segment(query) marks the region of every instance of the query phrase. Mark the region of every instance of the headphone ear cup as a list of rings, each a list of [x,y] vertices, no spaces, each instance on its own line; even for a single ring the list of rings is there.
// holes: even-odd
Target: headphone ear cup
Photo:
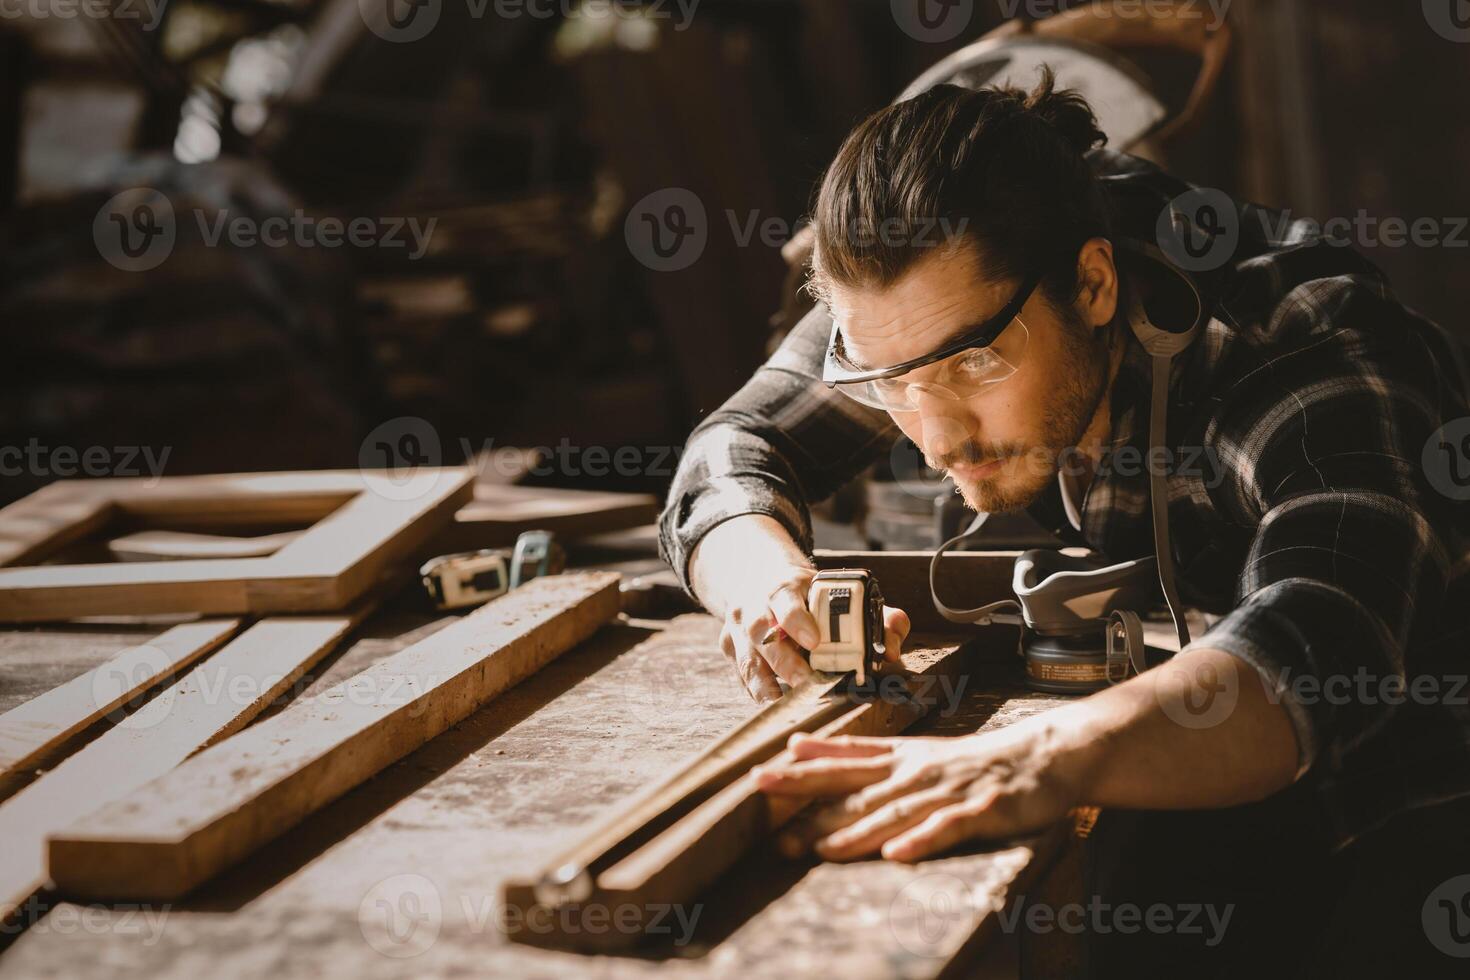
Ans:
[[[1198,331],[1197,323],[1182,331],[1172,332],[1156,326],[1150,318],[1144,304],[1136,299],[1128,317],[1130,328],[1146,352],[1152,356],[1171,358],[1183,352],[1193,343]]]

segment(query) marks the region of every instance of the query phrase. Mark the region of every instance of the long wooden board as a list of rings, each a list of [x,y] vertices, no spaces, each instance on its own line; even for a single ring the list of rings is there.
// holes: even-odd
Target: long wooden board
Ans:
[[[650,523],[657,518],[659,502],[652,494],[501,485],[481,480],[474,485],[473,498],[456,513],[453,522],[434,538],[430,549],[435,554],[511,545],[522,531],[544,528],[565,539],[621,530]]]
[[[367,602],[346,613],[320,617],[272,618],[258,622],[119,723],[0,805],[0,921],[6,920],[46,883],[45,839],[48,834],[129,793],[185,761],[193,753],[238,731],[290,688],[365,616],[372,604]]]
[[[583,573],[537,579],[306,702],[300,703],[50,837],[50,874],[62,890],[78,896],[163,900],[176,898],[293,827],[297,822],[456,724],[502,692],[587,638],[619,613],[618,575],[610,573]]]
[[[503,893],[504,906],[517,912],[511,919],[528,925],[509,934],[521,942],[596,950],[624,949],[642,940],[642,931],[633,922],[692,899],[732,867],[755,841],[790,818],[799,809],[784,801],[775,805],[756,789],[748,768],[782,753],[795,716],[805,716],[811,723],[794,730],[817,730],[824,734],[897,734],[926,714],[940,700],[941,678],[959,678],[973,661],[974,648],[968,644],[913,647],[904,654],[905,675],[892,675],[854,708],[849,700],[835,716],[827,700],[797,702],[791,711],[763,713],[742,729],[749,752],[722,754],[718,745],[713,759],[704,756],[572,853],[590,872],[578,878],[575,864],[557,862],[536,880],[508,882]],[[620,910],[620,928],[595,932],[583,929],[563,932],[555,926],[578,917],[556,914],[561,907],[578,905]],[[650,818],[653,832],[629,833],[629,827],[643,817]],[[702,800],[692,807],[679,794],[692,784]],[[655,811],[661,803],[680,816],[672,822]],[[714,790],[702,779],[712,774],[725,778]],[[631,849],[625,843],[630,837],[639,843]],[[594,853],[612,843],[606,855]]]
[[[341,611],[368,591],[394,563],[415,555],[472,495],[471,474],[464,469],[420,469],[400,481],[385,473],[345,471],[63,481],[0,510],[0,565],[41,560],[64,545],[104,527],[115,518],[163,530],[191,530],[316,522],[270,555],[258,557],[0,567],[0,622],[46,621],[96,615],[174,613],[226,614]]]
[[[0,782],[26,769],[48,756],[66,741],[168,677],[186,669],[216,649],[240,628],[241,619],[206,619],[174,626],[148,643],[124,649],[104,663],[0,715]]]

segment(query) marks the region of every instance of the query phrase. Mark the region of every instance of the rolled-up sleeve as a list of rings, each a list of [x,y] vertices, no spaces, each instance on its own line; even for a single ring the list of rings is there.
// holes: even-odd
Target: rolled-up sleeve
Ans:
[[[831,318],[820,305],[805,317],[747,384],[693,431],[683,451],[659,525],[661,554],[679,576],[685,590],[690,590],[688,561],[696,545],[715,525],[745,514],[764,514],[780,522],[805,551],[812,550],[808,505],[826,498],[868,466],[896,439],[897,431],[886,413],[864,406],[820,382],[821,365],[831,328]]]
[[[1433,389],[1433,356],[1408,324],[1393,341],[1353,330],[1354,321],[1379,313],[1393,317],[1392,307],[1348,283],[1312,283],[1293,293],[1278,315],[1301,320],[1314,335],[1296,354],[1261,366],[1227,398],[1211,433],[1233,477],[1222,486],[1222,508],[1255,531],[1238,581],[1235,607],[1192,645],[1225,651],[1252,665],[1291,718],[1299,745],[1299,776],[1310,772],[1325,785],[1355,778],[1348,770],[1354,755],[1390,725],[1399,706],[1382,692],[1402,689],[1418,668],[1411,658],[1419,631],[1438,621],[1451,566],[1448,533],[1451,502],[1429,486],[1421,460],[1425,445],[1455,398]],[[1341,836],[1351,838],[1367,813],[1335,815]]]

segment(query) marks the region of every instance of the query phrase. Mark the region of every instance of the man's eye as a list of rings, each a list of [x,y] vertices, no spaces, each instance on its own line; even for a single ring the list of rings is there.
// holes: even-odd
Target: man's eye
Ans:
[[[989,348],[980,348],[963,353],[956,358],[951,367],[952,371],[957,377],[979,379],[993,372],[997,363],[996,357]]]

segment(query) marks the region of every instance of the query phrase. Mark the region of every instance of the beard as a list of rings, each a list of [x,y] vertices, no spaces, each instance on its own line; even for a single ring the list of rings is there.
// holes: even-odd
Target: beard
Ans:
[[[1034,502],[1055,478],[1063,460],[1073,453],[1089,427],[1106,394],[1110,363],[1111,327],[1094,340],[1088,327],[1075,317],[1068,317],[1061,325],[1063,340],[1057,381],[1041,410],[1043,436],[1038,443],[1001,442],[983,443],[971,439],[937,458],[924,457],[930,467],[947,472],[967,505],[976,512],[994,513],[1022,510]],[[999,469],[983,478],[968,479],[952,469],[957,464],[982,464],[1000,461]]]

